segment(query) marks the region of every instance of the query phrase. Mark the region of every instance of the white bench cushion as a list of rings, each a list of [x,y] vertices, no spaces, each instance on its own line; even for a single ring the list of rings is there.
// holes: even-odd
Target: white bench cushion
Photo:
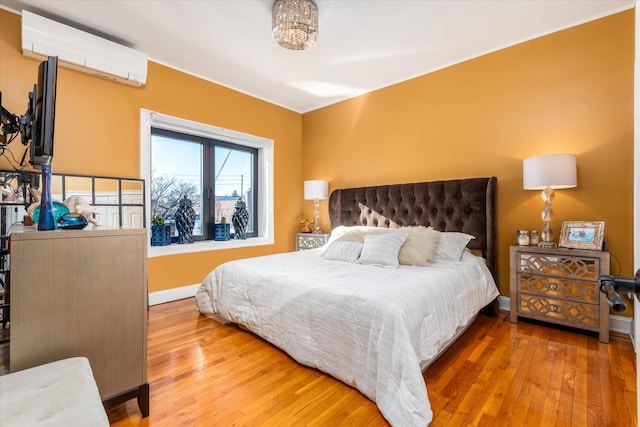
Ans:
[[[84,357],[73,357],[0,376],[0,426],[5,427],[43,426],[52,427],[63,427],[110,426],[98,391],[88,359]]]

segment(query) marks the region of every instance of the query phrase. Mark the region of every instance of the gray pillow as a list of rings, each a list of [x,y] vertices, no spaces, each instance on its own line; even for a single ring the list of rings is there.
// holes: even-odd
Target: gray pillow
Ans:
[[[440,240],[436,254],[435,261],[441,261],[458,263],[461,259],[463,252],[470,240],[475,239],[475,237],[466,233],[456,232],[440,232]]]
[[[348,262],[354,262],[358,260],[363,247],[363,243],[347,241],[335,241],[326,248],[323,254],[324,258],[330,260],[336,260]]]
[[[405,242],[407,238],[407,234],[401,233],[386,233],[382,234],[366,234],[364,237],[364,242],[361,254],[358,262],[362,264],[367,264],[380,266],[388,268],[396,268],[399,266],[398,255],[401,247]]]

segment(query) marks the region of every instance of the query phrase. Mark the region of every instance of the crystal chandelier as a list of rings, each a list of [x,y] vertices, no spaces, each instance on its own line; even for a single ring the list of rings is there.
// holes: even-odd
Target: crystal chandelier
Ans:
[[[317,40],[318,34],[318,13],[317,6],[310,0],[278,0],[273,4],[272,15],[272,35],[275,41],[282,47],[293,50],[302,50],[314,46]]]

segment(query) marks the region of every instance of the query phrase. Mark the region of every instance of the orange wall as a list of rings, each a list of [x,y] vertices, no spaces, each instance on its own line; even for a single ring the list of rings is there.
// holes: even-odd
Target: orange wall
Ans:
[[[151,258],[148,262],[149,290],[156,291],[199,283],[212,268],[227,260],[293,250],[295,233],[300,216],[302,195],[301,158],[301,115],[274,105],[149,61],[147,85],[139,89],[65,68],[59,66],[58,75],[55,140],[55,153],[52,165],[53,173],[65,173],[139,178],[139,112],[141,108],[258,136],[274,139],[275,225],[275,245],[260,247]],[[20,16],[0,9],[0,88],[3,104],[11,113],[20,114],[25,111],[27,96],[37,78],[37,68],[40,61],[23,56],[20,50]],[[20,159],[24,147],[17,141],[10,145]],[[0,157],[0,168],[8,168],[7,161]]]
[[[553,205],[555,216],[553,223],[557,241],[563,220],[602,220],[606,222],[605,231],[606,248],[621,262],[622,270],[612,261],[613,274],[632,275],[633,127],[634,10],[630,10],[490,54],[303,115],[303,179],[322,178],[330,180],[330,189],[353,186],[423,181],[494,175],[498,177],[499,277],[501,294],[509,295],[509,246],[514,243],[517,229],[542,229],[541,212],[543,205],[539,192],[522,190],[522,159],[537,155],[568,152],[577,154],[578,184],[576,189],[558,190]],[[326,202],[320,216],[328,229]],[[307,216],[311,216],[312,206],[303,206]]]

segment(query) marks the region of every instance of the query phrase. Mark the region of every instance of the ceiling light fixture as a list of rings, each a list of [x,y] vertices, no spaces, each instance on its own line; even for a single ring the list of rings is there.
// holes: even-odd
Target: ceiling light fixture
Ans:
[[[272,13],[272,35],[274,40],[282,47],[293,50],[302,50],[314,46],[317,40],[318,34],[318,10],[316,5],[310,0],[276,0],[273,6]]]

